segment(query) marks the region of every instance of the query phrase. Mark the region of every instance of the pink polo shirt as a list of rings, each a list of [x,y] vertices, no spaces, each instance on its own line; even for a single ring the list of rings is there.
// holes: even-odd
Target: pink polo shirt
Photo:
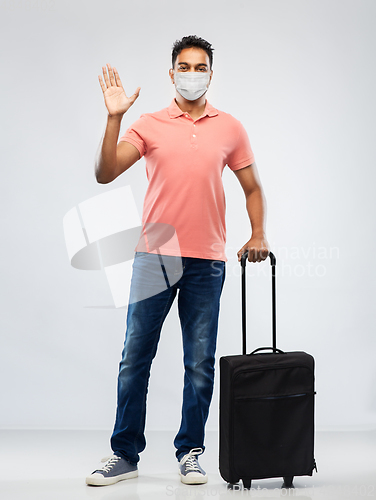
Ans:
[[[147,176],[149,183],[144,201],[142,222],[145,232],[150,228],[172,229],[158,250],[149,247],[146,235],[144,245],[139,244],[136,251],[159,252],[163,255],[174,255],[227,261],[225,250],[226,237],[225,210],[226,205],[221,173],[227,164],[234,171],[252,164],[255,160],[247,134],[241,123],[231,115],[216,109],[207,102],[203,115],[195,120],[179,109],[174,99],[169,107],[154,113],[143,114],[125,133],[119,140],[131,143],[138,149],[141,157],[145,155]]]

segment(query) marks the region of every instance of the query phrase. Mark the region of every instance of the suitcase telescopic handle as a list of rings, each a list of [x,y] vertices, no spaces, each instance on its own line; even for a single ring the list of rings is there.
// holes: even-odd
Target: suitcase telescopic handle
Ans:
[[[275,255],[271,252],[269,252],[270,264],[272,268],[272,339],[273,347],[267,349],[273,349],[273,352],[277,352],[281,351],[276,347],[276,277],[275,275],[276,259]],[[241,270],[242,282],[242,322],[243,344],[243,354],[246,354],[246,288],[245,271],[246,263],[248,255],[248,249],[241,255],[241,264],[242,272]]]

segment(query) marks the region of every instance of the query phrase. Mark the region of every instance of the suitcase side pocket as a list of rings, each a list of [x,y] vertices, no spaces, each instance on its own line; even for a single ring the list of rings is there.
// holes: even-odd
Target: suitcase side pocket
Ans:
[[[314,464],[314,375],[312,369],[311,359],[300,353],[291,353],[280,359],[281,355],[267,354],[254,355],[262,357],[253,360],[255,366],[239,370],[232,379],[232,413],[231,417],[234,470],[241,478],[258,479],[289,476],[311,475]]]
[[[248,398],[244,397],[234,399],[233,429],[234,463],[234,470],[241,478],[259,479],[274,477],[311,475],[314,464],[313,452],[314,426],[313,422],[314,400],[314,393],[302,393],[274,396]]]

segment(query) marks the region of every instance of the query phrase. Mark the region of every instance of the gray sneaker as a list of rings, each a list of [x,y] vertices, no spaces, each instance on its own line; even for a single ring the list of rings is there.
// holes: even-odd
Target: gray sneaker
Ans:
[[[138,472],[137,465],[132,465],[126,460],[114,454],[112,456],[103,458],[101,461],[106,463],[102,467],[96,470],[86,478],[86,484],[90,485],[101,486],[113,484],[123,480],[138,477]]]
[[[197,456],[203,453],[203,448],[193,448],[187,454],[182,457],[179,463],[179,473],[181,477],[181,481],[185,484],[201,484],[206,483],[208,479],[206,473],[199,464]]]

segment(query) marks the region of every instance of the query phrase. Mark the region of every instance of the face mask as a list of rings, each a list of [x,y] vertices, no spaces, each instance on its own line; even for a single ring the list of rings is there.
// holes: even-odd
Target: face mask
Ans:
[[[174,72],[174,78],[176,90],[178,91],[181,96],[190,101],[196,100],[202,96],[207,90],[208,85],[210,80],[210,73],[192,72]]]

